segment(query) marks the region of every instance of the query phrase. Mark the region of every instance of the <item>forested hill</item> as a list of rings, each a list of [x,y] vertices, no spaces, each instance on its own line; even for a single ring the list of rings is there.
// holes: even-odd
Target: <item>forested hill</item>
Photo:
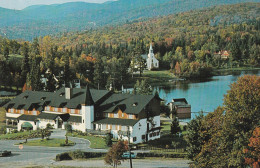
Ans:
[[[166,15],[207,7],[228,4],[232,4],[244,2],[260,2],[260,0],[219,0],[217,1],[201,0],[131,0],[119,0],[117,1],[100,4],[77,2],[54,5],[41,5],[33,6],[20,10],[12,10],[0,8],[0,35],[12,39],[16,39],[21,38],[27,40],[32,40],[34,37],[43,36],[50,34],[55,34],[61,32],[76,31],[87,30],[91,28],[95,28],[100,26],[124,23],[135,21],[139,19],[151,18]]]

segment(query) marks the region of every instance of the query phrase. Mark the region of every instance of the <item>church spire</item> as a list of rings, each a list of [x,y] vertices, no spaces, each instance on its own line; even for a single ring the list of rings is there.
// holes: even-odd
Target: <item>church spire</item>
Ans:
[[[153,53],[152,42],[150,45],[149,53]]]
[[[90,106],[94,105],[94,102],[91,95],[90,90],[88,85],[87,84],[86,91],[86,95],[84,105],[86,106]]]

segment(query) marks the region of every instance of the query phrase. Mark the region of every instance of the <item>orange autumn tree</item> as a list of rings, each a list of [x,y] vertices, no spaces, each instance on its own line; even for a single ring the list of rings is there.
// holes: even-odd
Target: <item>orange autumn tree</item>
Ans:
[[[251,138],[249,140],[248,148],[246,149],[244,149],[244,153],[246,153],[247,157],[245,159],[245,164],[249,165],[254,168],[259,168],[260,158],[260,127],[256,127]]]

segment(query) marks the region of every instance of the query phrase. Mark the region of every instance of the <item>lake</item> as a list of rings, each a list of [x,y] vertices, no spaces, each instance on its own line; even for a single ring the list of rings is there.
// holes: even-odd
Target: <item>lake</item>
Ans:
[[[168,103],[172,101],[173,98],[185,98],[191,106],[192,116],[191,115],[192,120],[199,111],[210,112],[214,111],[217,107],[222,105],[223,103],[224,96],[230,88],[230,84],[237,81],[238,77],[242,76],[246,74],[253,75],[260,75],[260,70],[251,70],[249,71],[235,71],[230,74],[231,75],[214,76],[209,79],[205,80],[199,80],[194,82],[186,81],[176,81],[169,83],[171,84],[154,86],[154,90],[156,90],[159,92],[159,96],[163,99]],[[189,121],[188,119],[184,121]]]

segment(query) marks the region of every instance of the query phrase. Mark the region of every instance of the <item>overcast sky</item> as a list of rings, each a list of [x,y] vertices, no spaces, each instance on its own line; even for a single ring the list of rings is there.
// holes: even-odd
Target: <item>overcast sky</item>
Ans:
[[[32,5],[47,4],[45,5],[54,4],[59,4],[69,2],[79,2],[77,1],[85,2],[98,3],[102,3],[107,1],[109,0],[0,0],[0,7],[12,9],[18,9],[16,10],[24,9],[24,8]]]

